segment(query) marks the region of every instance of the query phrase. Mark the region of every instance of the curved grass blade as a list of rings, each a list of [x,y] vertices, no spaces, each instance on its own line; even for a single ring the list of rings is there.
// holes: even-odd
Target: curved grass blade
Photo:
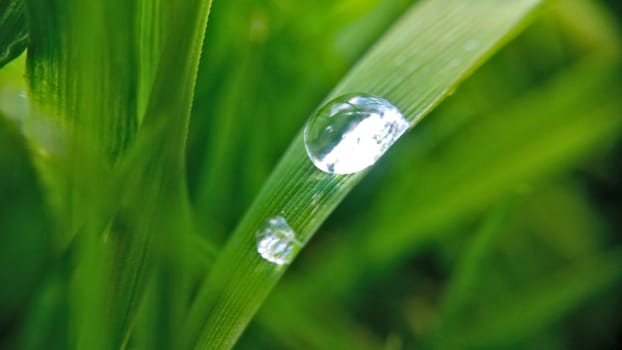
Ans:
[[[436,240],[437,233],[487,208],[490,204],[527,179],[539,180],[581,158],[586,153],[618,135],[622,127],[622,121],[618,116],[622,107],[616,96],[620,83],[620,70],[617,61],[605,63],[597,60],[572,68],[547,84],[516,100],[507,108],[472,124],[469,130],[460,137],[454,136],[443,143],[442,152],[434,153],[434,161],[428,156],[414,158],[407,171],[392,180],[392,186],[385,189],[370,206],[369,213],[379,213],[370,220],[373,224],[360,228],[356,236],[356,247],[352,247],[354,237],[337,238],[314,267],[319,271],[332,271],[343,278],[336,283],[327,274],[311,272],[298,287],[302,294],[306,290],[315,290],[314,286],[331,286],[331,294],[338,298],[345,299],[350,291],[361,288],[363,283],[382,273],[382,267],[396,265],[425,242]],[[390,236],[379,237],[376,233],[387,227],[392,227]],[[498,120],[513,120],[513,128],[509,129]],[[468,154],[486,154],[478,159],[466,156]],[[456,169],[454,174],[439,171],[448,168]]]
[[[471,2],[430,0],[415,5],[360,62],[336,88],[326,100],[350,92],[365,92],[386,98],[394,104],[415,124],[436,105],[464,78],[493,53],[495,49],[516,32],[543,2],[533,0],[506,2],[484,0]],[[311,164],[305,152],[301,134],[299,133],[220,255],[200,291],[186,323],[180,342],[182,348],[231,348],[248,322],[285,270],[262,259],[256,252],[255,231],[268,219],[275,216],[283,216],[296,233],[301,242],[306,243],[319,226],[365,173],[336,177],[319,171]]]
[[[608,23],[606,14],[592,9],[571,15],[564,12],[565,22],[573,30],[583,28],[579,39],[594,38],[604,46],[582,53],[578,63],[558,73],[556,77],[524,96],[514,97],[477,119],[468,118],[471,102],[458,104],[460,111],[428,121],[432,123],[456,120],[450,130],[459,129],[446,135],[442,127],[432,126],[411,140],[419,151],[414,153],[409,149],[398,150],[412,155],[398,174],[387,181],[392,186],[386,186],[367,206],[366,211],[370,213],[363,224],[352,228],[356,235],[333,237],[330,245],[322,247],[321,256],[311,258],[314,264],[304,278],[287,285],[288,294],[279,297],[302,301],[300,308],[329,303],[341,303],[348,300],[350,294],[372,285],[387,269],[398,265],[408,257],[418,253],[425,244],[438,241],[453,231],[452,227],[466,218],[472,218],[488,208],[491,203],[526,181],[539,183],[573,166],[618,136],[622,126],[619,116],[621,108],[617,94],[620,89],[619,46],[616,31],[591,24]],[[464,97],[478,101],[480,93],[487,103],[495,99],[495,91],[481,92],[482,83],[478,83],[476,92],[459,93],[453,98],[458,101]],[[474,78],[496,81],[515,80],[513,76],[494,69]],[[494,120],[512,120],[512,129],[501,123]],[[377,235],[387,227],[391,227],[391,235]],[[454,169],[462,175],[454,176],[442,169]],[[575,1],[589,8],[592,2]],[[580,14],[590,12],[587,23]],[[472,155],[488,154],[478,160]],[[332,325],[316,321],[328,328]],[[343,276],[335,280],[334,275]],[[553,10],[561,11],[556,5]],[[493,153],[490,145],[495,145]]]
[[[151,271],[156,265],[152,241],[175,231],[171,226],[178,223],[177,230],[187,231],[187,200],[185,196],[184,167],[185,139],[201,46],[211,0],[185,1],[43,1],[31,0],[28,7],[33,24],[28,60],[29,81],[36,110],[29,120],[30,125],[53,125],[55,141],[67,143],[66,153],[57,154],[44,153],[38,157],[39,169],[50,192],[59,200],[53,203],[64,233],[60,245],[65,248],[71,240],[75,241],[77,268],[72,274],[74,334],[78,347],[93,349],[123,346],[127,341]],[[25,131],[35,147],[42,146],[41,134]]]
[[[2,0],[0,3],[0,68],[20,55],[26,48],[28,41],[28,22],[26,17],[26,13],[23,0]]]
[[[316,246],[315,253],[301,269],[308,272],[301,277],[285,283],[271,296],[275,304],[287,302],[292,310],[314,310],[319,305],[346,304],[351,296],[380,283],[382,276],[422,251],[426,246],[438,244],[459,232],[457,228],[477,217],[493,203],[527,182],[539,184],[580,161],[620,135],[622,121],[619,117],[622,107],[617,98],[620,85],[620,72],[617,62],[605,64],[597,61],[564,72],[553,81],[525,96],[514,99],[507,107],[492,114],[468,120],[468,125],[458,121],[460,131],[442,137],[439,132],[446,127],[442,119],[462,119],[460,114],[439,115],[427,125],[427,129],[411,138],[397,150],[407,162],[402,163],[396,175],[384,181],[387,185],[365,205],[366,218],[356,223],[323,246]],[[323,321],[311,312],[306,312],[306,319],[317,327],[334,328],[332,323]],[[287,316],[268,303],[261,320]],[[454,97],[459,103],[462,96],[471,97],[460,93]],[[420,146],[416,155],[409,146]],[[440,169],[456,169],[454,175]],[[512,128],[502,121],[512,120]],[[469,108],[460,103],[465,114]],[[430,147],[425,139],[438,146]],[[501,73],[494,79],[505,78]]]

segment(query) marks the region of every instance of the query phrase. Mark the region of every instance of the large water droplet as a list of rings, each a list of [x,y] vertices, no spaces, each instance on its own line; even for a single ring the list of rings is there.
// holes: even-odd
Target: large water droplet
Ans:
[[[266,221],[256,233],[257,245],[257,252],[266,260],[279,265],[287,264],[291,262],[295,254],[301,248],[301,243],[297,240],[294,232],[283,217],[277,216]]]
[[[304,136],[305,147],[308,155],[315,166],[324,172],[338,174],[348,174],[358,172],[374,164],[408,128],[410,124],[396,107],[386,100],[375,96],[359,94],[349,94],[337,98],[329,102],[318,110],[310,119],[305,127]]]

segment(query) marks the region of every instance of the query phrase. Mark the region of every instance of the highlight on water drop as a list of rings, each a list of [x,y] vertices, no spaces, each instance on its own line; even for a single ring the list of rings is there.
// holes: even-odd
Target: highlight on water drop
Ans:
[[[278,265],[289,264],[293,259],[296,253],[301,248],[301,243],[297,240],[294,232],[283,217],[278,216],[269,219],[262,225],[256,233],[257,247],[258,253],[266,260]]]
[[[306,151],[310,159],[317,168],[327,173],[336,174],[349,174],[358,172],[374,164],[410,126],[399,109],[388,101],[379,97],[363,94],[348,94],[334,99],[323,106],[308,120],[304,132],[304,140]]]

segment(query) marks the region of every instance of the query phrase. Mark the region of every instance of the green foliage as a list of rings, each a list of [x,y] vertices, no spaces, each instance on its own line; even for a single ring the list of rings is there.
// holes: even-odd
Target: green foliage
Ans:
[[[28,41],[28,25],[23,1],[19,0],[3,0],[0,4],[0,68],[20,55],[26,48]]]
[[[599,1],[461,0],[219,1],[202,0],[10,1],[0,3],[0,347],[19,349],[188,349],[237,348],[369,349],[604,348],[616,345],[622,258],[620,254],[620,144],[622,129],[620,22]],[[326,101],[352,91],[377,95],[394,103],[415,126],[373,168],[353,175],[329,175],[315,168],[305,153],[301,131],[308,116]],[[290,270],[262,259],[256,248],[255,232],[269,217],[284,216],[303,247]],[[27,44],[27,55],[16,57]]]

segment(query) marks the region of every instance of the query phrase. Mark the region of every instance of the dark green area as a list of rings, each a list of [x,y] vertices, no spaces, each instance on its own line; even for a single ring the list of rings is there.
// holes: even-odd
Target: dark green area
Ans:
[[[527,15],[507,44],[504,35],[461,22],[499,4],[494,0],[476,0],[467,11],[462,0],[223,1],[190,0],[22,1],[0,1],[0,349],[158,349],[219,348],[260,349],[610,349],[622,345],[622,215],[622,51],[620,5],[614,1],[563,0],[550,2]],[[314,168],[295,158],[301,149],[299,133],[309,115],[334,91],[359,87],[390,99],[408,113],[435,108],[408,133],[364,176],[333,178],[306,170]],[[253,251],[254,224],[282,204],[284,217],[307,238],[322,224],[287,271],[264,262]],[[413,18],[403,26],[404,42],[429,41],[428,47],[404,48],[407,60],[398,60],[399,48],[382,36],[406,12]],[[452,39],[465,37],[475,27],[478,40],[505,44],[499,49],[460,53]],[[465,74],[450,67],[462,64],[476,71],[452,91],[441,91],[445,81],[460,80]],[[418,17],[411,5],[427,7],[443,20]],[[424,104],[427,93],[446,99],[437,106]],[[321,207],[303,202],[317,193]],[[446,43],[448,53],[427,57]],[[350,71],[357,62],[367,62],[368,69]],[[27,57],[17,56],[29,42]],[[354,183],[363,178],[332,212]],[[26,14],[32,23],[27,40]]]
[[[0,68],[20,55],[26,48],[28,44],[28,37],[29,31],[25,8],[24,1],[20,0],[2,0],[0,3]]]

